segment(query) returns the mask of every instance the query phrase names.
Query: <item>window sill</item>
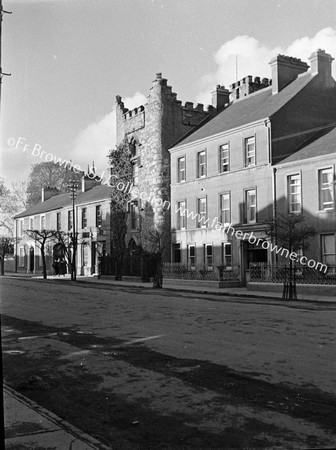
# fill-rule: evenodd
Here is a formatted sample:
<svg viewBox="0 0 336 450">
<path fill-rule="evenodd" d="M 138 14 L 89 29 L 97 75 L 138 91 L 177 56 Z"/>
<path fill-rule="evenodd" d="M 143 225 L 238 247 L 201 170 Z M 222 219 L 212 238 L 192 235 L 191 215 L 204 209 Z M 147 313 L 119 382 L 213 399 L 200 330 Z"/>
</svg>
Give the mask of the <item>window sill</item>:
<svg viewBox="0 0 336 450">
<path fill-rule="evenodd" d="M 322 209 L 317 211 L 318 214 L 329 213 L 334 213 L 335 211 L 335 209 L 333 208 L 328 209 L 330 208 L 326 209 Z"/>
</svg>

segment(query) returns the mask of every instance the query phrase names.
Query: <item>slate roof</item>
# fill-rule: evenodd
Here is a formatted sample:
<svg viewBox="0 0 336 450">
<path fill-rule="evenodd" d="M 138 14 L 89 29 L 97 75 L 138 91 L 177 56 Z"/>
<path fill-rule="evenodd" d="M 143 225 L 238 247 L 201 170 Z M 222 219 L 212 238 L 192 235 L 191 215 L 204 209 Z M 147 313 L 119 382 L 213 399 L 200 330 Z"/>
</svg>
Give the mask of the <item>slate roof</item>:
<svg viewBox="0 0 336 450">
<path fill-rule="evenodd" d="M 301 90 L 313 80 L 314 76 L 309 72 L 305 72 L 275 95 L 272 95 L 272 86 L 265 88 L 231 104 L 230 106 L 192 133 L 173 146 L 177 147 L 194 142 L 225 131 L 232 129 L 263 119 L 269 118 L 280 109 Z"/>
<path fill-rule="evenodd" d="M 34 205 L 21 213 L 14 217 L 16 219 L 48 212 L 66 207 L 70 207 L 72 204 L 69 193 L 65 193 L 54 196 L 47 200 Z M 109 199 L 113 191 L 111 187 L 107 185 L 99 185 L 85 192 L 78 192 L 75 203 L 77 205 L 82 204 Z"/>
<path fill-rule="evenodd" d="M 284 163 L 295 162 L 303 160 L 320 156 L 324 156 L 330 154 L 335 154 L 335 163 L 336 161 L 336 126 L 330 130 L 326 130 L 318 135 L 311 139 L 309 143 L 306 142 L 303 146 L 294 153 L 281 161 L 280 166 Z"/>
</svg>

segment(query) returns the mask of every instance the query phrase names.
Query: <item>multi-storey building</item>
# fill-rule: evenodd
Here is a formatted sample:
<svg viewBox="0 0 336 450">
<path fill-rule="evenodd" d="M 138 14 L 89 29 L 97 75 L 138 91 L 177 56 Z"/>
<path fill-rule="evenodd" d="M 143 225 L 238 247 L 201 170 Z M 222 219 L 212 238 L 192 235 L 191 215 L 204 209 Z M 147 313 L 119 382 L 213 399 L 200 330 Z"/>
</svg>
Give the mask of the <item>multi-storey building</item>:
<svg viewBox="0 0 336 450">
<path fill-rule="evenodd" d="M 265 231 L 269 221 L 280 211 L 308 213 L 318 232 L 318 236 L 310 250 L 311 257 L 327 259 L 334 263 L 336 222 L 335 215 L 334 184 L 335 156 L 334 131 L 330 131 L 336 121 L 336 84 L 331 75 L 332 56 L 319 49 L 310 58 L 310 71 L 307 64 L 296 58 L 279 55 L 271 61 L 272 81 L 265 79 L 247 77 L 231 86 L 231 102 L 223 111 L 176 144 L 169 150 L 171 154 L 171 218 L 174 260 L 190 267 L 200 266 L 213 271 L 217 266 L 234 267 L 243 274 L 252 262 L 274 262 L 276 255 L 271 254 L 269 246 L 261 243 L 270 240 Z M 260 239 L 259 245 L 240 238 L 247 231 Z M 238 236 L 232 230 L 239 230 L 242 234 Z"/>
<path fill-rule="evenodd" d="M 317 232 L 316 238 L 310 244 L 305 253 L 316 261 L 319 261 L 326 266 L 336 268 L 336 212 L 335 189 L 336 157 L 336 128 L 335 123 L 333 127 L 326 127 L 319 132 L 320 136 L 305 145 L 300 149 L 277 164 L 274 174 L 277 203 L 278 210 L 304 214 L 307 226 L 312 226 Z"/>
<path fill-rule="evenodd" d="M 98 259 L 100 255 L 105 255 L 110 250 L 110 206 L 112 189 L 107 185 L 102 186 L 95 180 L 83 178 L 81 188 L 77 192 L 75 202 L 75 230 L 73 220 L 73 205 L 69 194 L 60 194 L 58 190 L 53 188 L 45 188 L 42 192 L 42 202 L 29 208 L 15 217 L 15 240 L 16 272 L 37 273 L 42 272 L 42 258 L 39 244 L 27 235 L 24 231 L 31 230 L 50 230 L 63 232 L 65 236 L 69 241 L 74 232 L 78 234 L 77 238 L 78 242 L 76 265 L 76 272 L 80 275 L 98 274 Z M 54 260 L 64 256 L 62 247 L 56 239 L 49 239 L 46 244 L 47 272 L 52 273 L 52 264 Z"/>
</svg>

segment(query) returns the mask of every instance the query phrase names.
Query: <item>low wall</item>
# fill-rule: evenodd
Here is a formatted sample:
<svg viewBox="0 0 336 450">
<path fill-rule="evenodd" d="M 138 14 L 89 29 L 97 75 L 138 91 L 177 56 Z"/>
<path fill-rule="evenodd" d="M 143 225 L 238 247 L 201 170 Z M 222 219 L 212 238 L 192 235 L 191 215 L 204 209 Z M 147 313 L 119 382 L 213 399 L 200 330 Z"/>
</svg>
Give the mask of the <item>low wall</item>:
<svg viewBox="0 0 336 450">
<path fill-rule="evenodd" d="M 233 281 L 199 280 L 179 279 L 163 278 L 163 287 L 166 288 L 179 286 L 183 287 L 192 286 L 196 286 L 202 288 L 210 288 L 208 287 L 217 288 L 229 288 L 240 287 L 241 285 L 239 281 Z"/>
<path fill-rule="evenodd" d="M 336 299 L 336 285 L 329 285 L 311 284 L 307 285 L 301 284 L 297 284 L 296 287 L 297 294 L 321 295 L 330 296 L 334 296 Z M 248 290 L 254 291 L 273 292 L 281 292 L 282 294 L 283 288 L 283 283 L 268 283 L 254 282 L 250 282 L 246 285 Z"/>
</svg>

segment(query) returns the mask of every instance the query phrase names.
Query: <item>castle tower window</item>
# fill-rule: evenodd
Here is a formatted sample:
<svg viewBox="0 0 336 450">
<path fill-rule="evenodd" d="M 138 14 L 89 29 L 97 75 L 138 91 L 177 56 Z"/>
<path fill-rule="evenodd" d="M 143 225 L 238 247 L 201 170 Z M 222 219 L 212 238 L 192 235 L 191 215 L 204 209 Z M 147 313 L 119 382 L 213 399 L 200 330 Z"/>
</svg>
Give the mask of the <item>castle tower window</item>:
<svg viewBox="0 0 336 450">
<path fill-rule="evenodd" d="M 138 202 L 133 202 L 131 203 L 130 204 L 131 223 L 131 228 L 132 230 L 136 230 L 139 229 L 139 211 Z"/>
<path fill-rule="evenodd" d="M 139 167 L 137 163 L 136 162 L 133 166 L 133 177 L 132 179 L 133 185 L 138 185 L 139 181 Z"/>
</svg>

